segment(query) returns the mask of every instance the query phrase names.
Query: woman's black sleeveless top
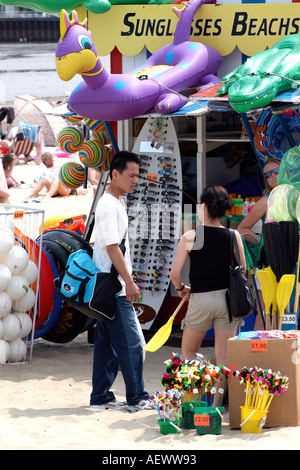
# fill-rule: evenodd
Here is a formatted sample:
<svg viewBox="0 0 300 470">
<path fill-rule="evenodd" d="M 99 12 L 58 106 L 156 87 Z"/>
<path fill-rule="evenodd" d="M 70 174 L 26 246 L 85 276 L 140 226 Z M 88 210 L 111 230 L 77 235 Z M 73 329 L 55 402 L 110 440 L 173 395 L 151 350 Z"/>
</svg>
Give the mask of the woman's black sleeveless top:
<svg viewBox="0 0 300 470">
<path fill-rule="evenodd" d="M 198 226 L 196 230 L 196 236 L 193 248 L 189 253 L 190 261 L 190 269 L 189 276 L 191 288 L 191 293 L 207 292 L 217 290 L 224 289 L 229 287 L 229 268 L 231 260 L 230 251 L 230 233 L 228 229 L 215 227 L 203 226 Z"/>
</svg>

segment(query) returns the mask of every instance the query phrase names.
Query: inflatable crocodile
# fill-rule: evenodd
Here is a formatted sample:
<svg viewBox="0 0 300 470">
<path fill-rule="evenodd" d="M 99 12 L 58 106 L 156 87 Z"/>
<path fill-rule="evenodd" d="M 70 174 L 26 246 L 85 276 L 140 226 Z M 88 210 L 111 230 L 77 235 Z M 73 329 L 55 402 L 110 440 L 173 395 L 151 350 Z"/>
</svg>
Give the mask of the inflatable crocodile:
<svg viewBox="0 0 300 470">
<path fill-rule="evenodd" d="M 7 5 L 17 6 L 30 9 L 48 13 L 60 13 L 62 9 L 69 11 L 78 8 L 82 6 L 92 13 L 106 13 L 111 7 L 111 5 L 122 4 L 167 4 L 172 3 L 172 0 L 97 0 L 83 0 L 79 1 L 73 0 L 0 0 L 0 4 Z"/>
<path fill-rule="evenodd" d="M 285 37 L 277 42 L 274 46 L 249 58 L 246 62 L 221 79 L 225 84 L 217 91 L 217 95 L 224 95 L 228 93 L 229 102 L 233 109 L 238 112 L 245 112 L 254 108 L 265 106 L 271 103 L 278 93 L 289 89 L 295 86 L 297 80 L 299 86 L 300 74 L 300 34 L 296 34 Z"/>
<path fill-rule="evenodd" d="M 192 0 L 184 3 L 182 11 L 173 6 L 173 10 L 180 18 L 176 27 L 173 43 L 165 46 L 157 51 L 141 65 L 133 70 L 122 74 L 109 74 L 103 66 L 100 60 L 91 35 L 86 29 L 86 22 L 79 23 L 77 15 L 73 10 L 71 21 L 66 11 L 61 12 L 61 36 L 56 49 L 56 67 L 59 77 L 66 82 L 72 79 L 78 72 L 84 80 L 74 89 L 69 98 L 68 105 L 69 109 L 83 117 L 104 121 L 112 121 L 128 119 L 145 113 L 154 108 L 161 113 L 169 113 L 177 110 L 187 103 L 187 98 L 179 93 L 190 87 L 208 86 L 220 81 L 215 75 L 222 61 L 222 56 L 214 49 L 201 43 L 189 41 L 192 21 L 196 10 L 204 3 L 210 3 L 212 0 Z"/>
</svg>

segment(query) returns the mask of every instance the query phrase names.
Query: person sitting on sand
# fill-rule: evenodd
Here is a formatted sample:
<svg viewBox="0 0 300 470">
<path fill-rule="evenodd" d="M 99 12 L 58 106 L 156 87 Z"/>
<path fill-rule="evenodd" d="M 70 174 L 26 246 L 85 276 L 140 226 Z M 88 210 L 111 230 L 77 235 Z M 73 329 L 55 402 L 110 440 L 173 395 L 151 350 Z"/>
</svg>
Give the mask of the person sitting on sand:
<svg viewBox="0 0 300 470">
<path fill-rule="evenodd" d="M 13 187 L 17 187 L 21 185 L 21 183 L 16 180 L 13 176 L 12 174 L 15 166 L 17 162 L 17 158 L 13 155 L 9 153 L 8 153 L 2 157 L 2 162 L 5 176 L 8 188 Z"/>
<path fill-rule="evenodd" d="M 40 178 L 32 190 L 32 191 L 28 197 L 30 199 L 39 197 L 41 194 L 40 193 L 45 187 L 48 191 L 42 195 L 48 198 L 58 196 L 81 195 L 87 195 L 88 189 L 82 187 L 75 189 L 71 189 L 64 186 L 60 181 L 58 175 L 60 167 L 59 169 L 54 166 L 53 155 L 49 152 L 45 152 L 42 156 L 42 161 L 46 168 L 42 173 Z"/>
</svg>

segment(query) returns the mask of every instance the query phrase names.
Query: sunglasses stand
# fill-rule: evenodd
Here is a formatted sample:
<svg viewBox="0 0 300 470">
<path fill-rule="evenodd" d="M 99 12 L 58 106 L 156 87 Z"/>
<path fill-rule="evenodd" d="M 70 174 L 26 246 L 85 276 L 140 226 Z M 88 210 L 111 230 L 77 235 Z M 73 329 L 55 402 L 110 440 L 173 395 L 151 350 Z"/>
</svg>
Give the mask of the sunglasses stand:
<svg viewBox="0 0 300 470">
<path fill-rule="evenodd" d="M 170 274 L 177 246 L 181 233 L 182 179 L 180 150 L 176 133 L 172 119 L 168 117 L 149 117 L 143 127 L 136 141 L 132 151 L 141 156 L 142 164 L 140 168 L 140 177 L 133 194 L 127 194 L 127 208 L 129 220 L 129 228 L 130 248 L 134 275 L 143 295 L 143 302 L 134 304 L 142 328 L 149 329 L 156 317 L 167 293 L 170 283 Z"/>
</svg>

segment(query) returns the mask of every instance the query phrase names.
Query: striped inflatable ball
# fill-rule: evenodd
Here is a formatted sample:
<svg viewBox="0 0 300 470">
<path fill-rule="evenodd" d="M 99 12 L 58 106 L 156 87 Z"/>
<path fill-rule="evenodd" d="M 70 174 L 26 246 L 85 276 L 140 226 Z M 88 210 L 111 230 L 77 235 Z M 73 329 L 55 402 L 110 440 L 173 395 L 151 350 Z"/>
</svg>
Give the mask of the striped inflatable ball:
<svg viewBox="0 0 300 470">
<path fill-rule="evenodd" d="M 62 184 L 66 187 L 72 189 L 80 187 L 85 181 L 86 177 L 86 171 L 85 167 L 78 163 L 70 162 L 66 162 L 61 168 L 59 174 L 59 179 Z"/>
<path fill-rule="evenodd" d="M 84 142 L 84 135 L 82 131 L 73 127 L 67 127 L 60 131 L 57 137 L 57 141 L 59 146 L 64 152 L 69 153 L 74 153 L 78 151 Z"/>
<path fill-rule="evenodd" d="M 79 158 L 82 164 L 88 167 L 96 167 L 100 166 L 103 162 L 105 158 L 106 154 L 106 150 L 104 146 L 100 143 L 95 141 L 86 141 L 81 147 L 79 151 Z"/>
</svg>

